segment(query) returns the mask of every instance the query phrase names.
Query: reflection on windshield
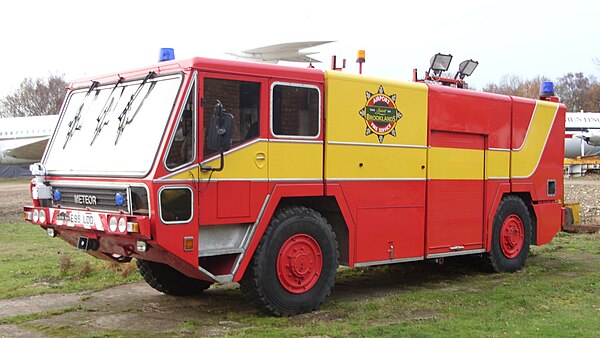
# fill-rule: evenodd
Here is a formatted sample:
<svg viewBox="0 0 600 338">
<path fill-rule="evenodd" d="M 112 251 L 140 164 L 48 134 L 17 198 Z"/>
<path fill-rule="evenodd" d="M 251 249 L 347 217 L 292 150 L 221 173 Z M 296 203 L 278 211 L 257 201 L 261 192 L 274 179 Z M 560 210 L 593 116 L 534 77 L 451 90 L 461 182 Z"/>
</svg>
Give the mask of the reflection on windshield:
<svg viewBox="0 0 600 338">
<path fill-rule="evenodd" d="M 49 173 L 58 174 L 109 175 L 115 174 L 134 176 L 144 175 L 151 167 L 154 160 L 182 81 L 182 75 L 153 78 L 147 76 L 146 83 L 142 80 L 122 83 L 122 79 L 116 84 L 75 91 L 69 94 L 61 119 L 46 155 L 46 166 Z M 129 125 L 126 132 L 122 132 L 125 124 Z M 115 142 L 115 135 L 119 135 L 118 142 Z M 67 140 L 63 147 L 62 140 Z"/>
</svg>

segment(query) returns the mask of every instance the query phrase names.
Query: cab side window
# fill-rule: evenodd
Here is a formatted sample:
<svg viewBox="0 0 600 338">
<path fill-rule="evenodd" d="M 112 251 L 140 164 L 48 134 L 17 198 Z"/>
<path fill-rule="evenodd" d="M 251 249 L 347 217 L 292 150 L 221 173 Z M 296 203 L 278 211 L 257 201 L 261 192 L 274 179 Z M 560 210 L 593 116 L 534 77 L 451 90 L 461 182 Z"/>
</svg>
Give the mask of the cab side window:
<svg viewBox="0 0 600 338">
<path fill-rule="evenodd" d="M 319 92 L 317 88 L 310 86 L 279 84 L 275 84 L 272 90 L 272 131 L 274 135 L 281 136 L 316 137 L 319 132 Z"/>
<path fill-rule="evenodd" d="M 190 163 L 195 159 L 196 151 L 196 121 L 195 96 L 196 90 L 192 89 L 189 94 L 183 111 L 181 112 L 176 129 L 167 157 L 166 162 L 167 168 L 172 169 L 176 168 L 185 164 Z"/>
<path fill-rule="evenodd" d="M 260 84 L 252 82 L 235 80 L 208 78 L 204 78 L 204 89 L 203 102 L 204 114 L 203 118 L 204 124 L 204 130 L 207 130 L 211 119 L 212 109 L 217 100 L 221 102 L 226 112 L 234 115 L 234 126 L 232 132 L 232 147 L 256 138 L 259 136 L 259 111 L 260 103 L 259 99 L 260 91 Z M 217 153 L 218 152 L 210 150 L 205 146 L 204 151 L 204 159 Z"/>
<path fill-rule="evenodd" d="M 187 223 L 192 219 L 193 197 L 192 190 L 188 187 L 166 187 L 161 190 L 159 195 L 160 215 L 162 222 L 169 224 L 170 223 Z"/>
</svg>

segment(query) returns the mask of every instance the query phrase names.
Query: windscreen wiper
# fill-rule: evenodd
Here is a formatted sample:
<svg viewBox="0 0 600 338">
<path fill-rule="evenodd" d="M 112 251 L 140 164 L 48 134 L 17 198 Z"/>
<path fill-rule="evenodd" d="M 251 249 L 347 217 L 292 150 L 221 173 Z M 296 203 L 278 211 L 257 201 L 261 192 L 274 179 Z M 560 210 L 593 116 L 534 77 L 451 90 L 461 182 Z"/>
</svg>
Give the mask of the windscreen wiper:
<svg viewBox="0 0 600 338">
<path fill-rule="evenodd" d="M 115 145 L 116 145 L 124 129 L 126 124 L 128 123 L 127 118 L 127 112 L 130 110 L 133 103 L 140 92 L 142 88 L 143 88 L 147 81 L 155 75 L 154 71 L 150 71 L 136 90 L 131 96 L 130 99 L 124 109 L 121 113 L 118 118 L 119 124 L 117 131 L 117 135 L 115 141 Z"/>
<path fill-rule="evenodd" d="M 114 100 L 113 94 L 116 89 L 122 82 L 124 78 L 119 76 L 119 80 L 117 81 L 115 85 L 112 89 L 100 113 L 97 118 L 97 124 L 95 130 L 94 135 L 90 144 L 92 145 L 96 138 L 102 130 L 104 126 L 108 124 L 108 121 L 105 122 L 106 116 L 108 112 L 112 110 L 113 107 L 116 107 L 116 104 L 113 106 Z M 125 87 L 122 88 L 120 99 L 124 91 Z M 116 103 L 118 104 L 119 99 Z"/>
<path fill-rule="evenodd" d="M 137 114 L 141 109 L 144 103 L 156 85 L 157 82 L 152 82 L 150 85 L 150 87 L 137 108 L 130 118 L 127 118 L 127 120 L 126 124 L 130 124 L 133 120 Z"/>
<path fill-rule="evenodd" d="M 81 104 L 79 107 L 77 112 L 72 120 L 68 124 L 69 129 L 67 133 L 67 137 L 63 146 L 63 150 L 66 146 L 66 145 L 73 135 L 75 130 L 80 130 L 81 126 L 79 124 L 81 117 L 81 113 L 85 104 L 86 100 L 92 91 L 99 85 L 99 81 L 92 81 L 92 85 L 91 85 L 83 99 Z M 95 99 L 98 96 L 99 92 L 96 92 Z"/>
</svg>

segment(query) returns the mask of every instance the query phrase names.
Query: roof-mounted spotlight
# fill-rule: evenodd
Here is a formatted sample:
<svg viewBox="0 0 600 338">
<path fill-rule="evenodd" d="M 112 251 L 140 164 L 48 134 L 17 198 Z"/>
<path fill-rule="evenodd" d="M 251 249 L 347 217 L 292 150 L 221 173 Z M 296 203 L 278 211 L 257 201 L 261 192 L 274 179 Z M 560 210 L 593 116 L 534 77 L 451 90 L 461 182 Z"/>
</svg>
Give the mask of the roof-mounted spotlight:
<svg viewBox="0 0 600 338">
<path fill-rule="evenodd" d="M 448 70 L 450 64 L 452 59 L 452 55 L 451 54 L 447 54 L 437 53 L 431 58 L 429 72 L 432 70 L 435 76 L 440 76 L 443 72 Z"/>
<path fill-rule="evenodd" d="M 455 78 L 456 79 L 460 77 L 461 80 L 465 78 L 466 76 L 470 76 L 478 65 L 478 62 L 471 59 L 464 61 L 460 63 L 458 72 L 456 73 Z"/>
</svg>

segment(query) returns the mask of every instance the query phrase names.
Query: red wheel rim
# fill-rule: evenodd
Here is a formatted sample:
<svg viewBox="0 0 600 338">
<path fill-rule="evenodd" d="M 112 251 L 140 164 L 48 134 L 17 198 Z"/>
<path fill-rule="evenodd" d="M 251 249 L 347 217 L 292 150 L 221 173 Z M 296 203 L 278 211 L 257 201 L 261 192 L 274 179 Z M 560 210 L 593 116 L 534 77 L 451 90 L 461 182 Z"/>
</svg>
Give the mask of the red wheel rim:
<svg viewBox="0 0 600 338">
<path fill-rule="evenodd" d="M 505 219 L 500 232 L 500 243 L 501 249 L 504 255 L 508 258 L 514 258 L 518 256 L 521 251 L 523 247 L 524 241 L 524 228 L 523 223 L 519 217 L 515 215 L 510 215 Z"/>
<path fill-rule="evenodd" d="M 277 260 L 277 272 L 278 278 L 282 286 L 288 291 L 292 293 L 299 294 L 310 290 L 316 283 L 322 271 L 322 253 L 318 244 L 311 236 L 304 234 L 298 234 L 289 238 L 281 247 Z"/>
</svg>

